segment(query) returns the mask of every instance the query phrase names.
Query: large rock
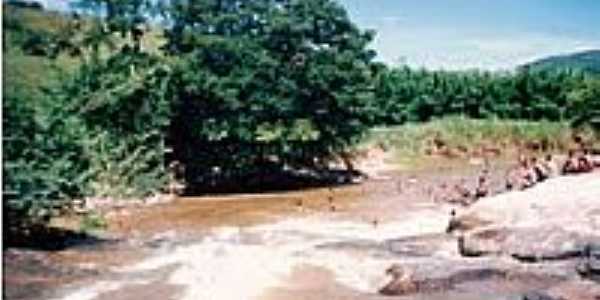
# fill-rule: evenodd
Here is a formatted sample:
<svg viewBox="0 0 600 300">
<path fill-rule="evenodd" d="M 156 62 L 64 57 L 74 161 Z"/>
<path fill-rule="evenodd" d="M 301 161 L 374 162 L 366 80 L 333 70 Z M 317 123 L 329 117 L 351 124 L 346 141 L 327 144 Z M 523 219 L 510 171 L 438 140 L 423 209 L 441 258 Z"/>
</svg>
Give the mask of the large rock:
<svg viewBox="0 0 600 300">
<path fill-rule="evenodd" d="M 506 278 L 506 273 L 504 270 L 470 264 L 462 264 L 449 261 L 436 261 L 432 260 L 427 262 L 429 267 L 416 266 L 413 264 L 394 264 L 386 270 L 386 274 L 392 277 L 389 283 L 379 290 L 379 294 L 399 296 L 421 293 L 426 293 L 450 291 L 460 284 L 473 281 L 484 281 L 493 278 Z"/>
<path fill-rule="evenodd" d="M 560 267 L 552 266 L 543 266 L 533 269 L 523 265 L 504 260 L 492 258 L 483 258 L 475 260 L 455 258 L 439 258 L 429 257 L 425 258 L 407 260 L 401 263 L 394 264 L 385 272 L 392 277 L 386 286 L 379 290 L 379 294 L 400 296 L 414 294 L 443 293 L 451 291 L 470 290 L 475 286 L 485 286 L 494 291 L 492 292 L 513 294 L 519 291 L 525 292 L 534 289 L 545 290 L 566 280 Z"/>
<path fill-rule="evenodd" d="M 584 250 L 584 252 L 580 262 L 577 268 L 577 272 L 583 277 L 590 280 L 600 283 L 600 244 L 589 244 Z"/>
<path fill-rule="evenodd" d="M 459 238 L 459 252 L 465 256 L 504 255 L 510 256 L 523 261 L 530 261 L 553 260 L 574 258 L 583 256 L 586 246 L 599 238 L 597 236 L 564 230 L 558 227 L 542 227 L 535 227 L 522 228 L 514 227 L 488 228 L 473 231 Z"/>
<path fill-rule="evenodd" d="M 484 199 L 475 204 L 452 220 L 454 228 L 458 228 L 463 234 L 459 240 L 459 249 L 462 254 L 468 256 L 497 255 L 508 255 L 519 259 L 532 261 L 570 258 L 581 256 L 587 245 L 600 242 L 600 173 L 592 173 L 584 175 L 554 178 L 525 191 L 507 193 Z"/>
<path fill-rule="evenodd" d="M 378 291 L 380 294 L 389 296 L 402 295 L 412 294 L 418 292 L 418 288 L 417 283 L 412 274 L 412 270 L 399 264 L 394 264 L 386 270 L 386 274 L 392 277 L 390 282 Z"/>
</svg>

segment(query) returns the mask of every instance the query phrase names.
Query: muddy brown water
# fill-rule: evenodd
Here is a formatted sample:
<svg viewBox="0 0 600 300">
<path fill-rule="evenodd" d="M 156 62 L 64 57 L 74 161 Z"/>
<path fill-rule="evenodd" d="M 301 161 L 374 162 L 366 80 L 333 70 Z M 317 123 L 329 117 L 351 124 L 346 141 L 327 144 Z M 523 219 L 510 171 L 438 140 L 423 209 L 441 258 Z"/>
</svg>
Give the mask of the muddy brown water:
<svg viewBox="0 0 600 300">
<path fill-rule="evenodd" d="M 437 165 L 434 169 L 406 172 L 390 171 L 382 172 L 363 184 L 280 193 L 208 197 L 189 197 L 177 199 L 172 203 L 151 207 L 121 210 L 110 215 L 107 236 L 120 242 L 101 246 L 75 247 L 60 251 L 41 252 L 11 249 L 4 254 L 5 299 L 88 299 L 92 300 L 115 299 L 356 299 L 386 299 L 375 292 L 384 282 L 383 270 L 391 262 L 406 259 L 422 259 L 425 264 L 429 256 L 453 256 L 454 240 L 443 233 L 451 207 L 432 203 L 432 189 L 443 183 L 455 183 L 465 178 L 472 185 L 480 167 L 454 163 Z M 514 281 L 492 279 L 472 280 L 448 290 L 416 295 L 403 299 L 488 299 L 492 295 L 509 299 L 532 287 L 542 287 L 552 280 L 542 278 L 537 283 L 520 284 Z M 499 191 L 506 164 L 500 163 L 493 174 L 494 189 Z M 238 292 L 227 293 L 228 288 Z"/>
</svg>

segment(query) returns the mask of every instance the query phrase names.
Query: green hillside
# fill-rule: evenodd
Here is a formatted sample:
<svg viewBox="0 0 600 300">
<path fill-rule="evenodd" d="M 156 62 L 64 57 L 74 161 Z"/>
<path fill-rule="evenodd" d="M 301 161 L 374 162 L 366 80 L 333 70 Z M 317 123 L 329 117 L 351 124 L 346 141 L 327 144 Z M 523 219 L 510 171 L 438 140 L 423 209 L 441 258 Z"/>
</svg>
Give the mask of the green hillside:
<svg viewBox="0 0 600 300">
<path fill-rule="evenodd" d="M 590 51 L 579 52 L 571 54 L 552 56 L 535 61 L 525 65 L 534 70 L 564 70 L 568 69 L 573 70 L 578 70 L 591 73 L 600 74 L 600 50 L 588 50 Z"/>
<path fill-rule="evenodd" d="M 9 96 L 15 93 L 24 93 L 30 95 L 34 98 L 40 98 L 41 89 L 57 84 L 62 76 L 76 69 L 79 60 L 68 55 L 53 55 L 50 51 L 65 37 L 68 19 L 59 13 L 45 11 L 35 8 L 26 8 L 3 4 L 3 27 L 4 31 L 3 44 L 3 64 L 4 68 L 3 83 L 4 97 Z"/>
<path fill-rule="evenodd" d="M 3 82 L 4 97 L 16 94 L 28 96 L 26 98 L 40 99 L 44 97 L 42 90 L 57 86 L 76 71 L 82 62 L 84 48 L 86 43 L 84 33 L 90 26 L 89 20 L 74 19 L 71 15 L 58 12 L 45 10 L 41 7 L 24 5 L 16 3 L 3 3 L 3 65 L 4 69 Z M 145 49 L 154 52 L 164 41 L 160 30 L 151 29 L 143 38 L 142 43 Z M 122 41 L 117 37 L 111 37 L 114 49 L 119 47 Z M 102 53 L 107 56 L 112 49 L 103 49 Z"/>
</svg>

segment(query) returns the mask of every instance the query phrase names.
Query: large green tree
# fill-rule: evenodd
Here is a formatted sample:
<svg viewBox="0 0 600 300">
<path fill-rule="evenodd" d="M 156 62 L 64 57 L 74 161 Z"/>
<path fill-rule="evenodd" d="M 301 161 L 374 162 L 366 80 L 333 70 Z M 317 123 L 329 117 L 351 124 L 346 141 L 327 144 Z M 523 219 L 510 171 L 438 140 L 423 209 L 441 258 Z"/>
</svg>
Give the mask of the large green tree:
<svg viewBox="0 0 600 300">
<path fill-rule="evenodd" d="M 166 18 L 169 24 L 165 32 L 168 40 L 165 46 L 166 55 L 173 58 L 173 74 L 170 93 L 173 97 L 173 117 L 170 134 L 176 157 L 187 165 L 191 181 L 202 181 L 214 170 L 226 176 L 246 173 L 254 167 L 264 168 L 268 157 L 280 167 L 297 164 L 310 165 L 316 157 L 323 157 L 348 146 L 364 132 L 372 112 L 372 60 L 375 54 L 366 48 L 374 34 L 359 30 L 350 20 L 345 10 L 337 2 L 328 0 L 238 1 L 229 0 L 197 1 L 175 1 L 171 2 Z"/>
</svg>

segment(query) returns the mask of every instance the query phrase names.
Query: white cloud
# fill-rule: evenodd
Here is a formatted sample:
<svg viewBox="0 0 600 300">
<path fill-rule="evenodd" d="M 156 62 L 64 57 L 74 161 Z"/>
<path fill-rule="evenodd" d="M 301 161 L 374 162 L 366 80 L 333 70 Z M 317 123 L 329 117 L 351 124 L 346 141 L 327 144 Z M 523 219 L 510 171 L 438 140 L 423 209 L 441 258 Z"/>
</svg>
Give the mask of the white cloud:
<svg viewBox="0 0 600 300">
<path fill-rule="evenodd" d="M 385 25 L 390 26 L 396 26 L 400 25 L 405 21 L 405 17 L 398 15 L 394 15 L 392 16 L 387 16 L 379 18 L 378 17 L 378 21 L 379 21 Z"/>
<path fill-rule="evenodd" d="M 509 69 L 542 57 L 584 50 L 600 48 L 600 41 L 572 38 L 567 36 L 543 34 L 521 33 L 505 33 L 501 35 L 485 32 L 460 32 L 452 28 L 416 28 L 408 26 L 378 26 L 378 35 L 373 46 L 379 53 L 379 59 L 387 63 L 396 64 L 400 62 L 415 66 L 436 69 L 452 69 L 452 70 L 477 68 L 490 70 Z"/>
<path fill-rule="evenodd" d="M 63 11 L 69 8 L 69 3 L 72 1 L 68 0 L 36 0 L 34 1 L 38 2 L 44 6 L 44 8 L 52 10 L 63 10 Z"/>
</svg>

